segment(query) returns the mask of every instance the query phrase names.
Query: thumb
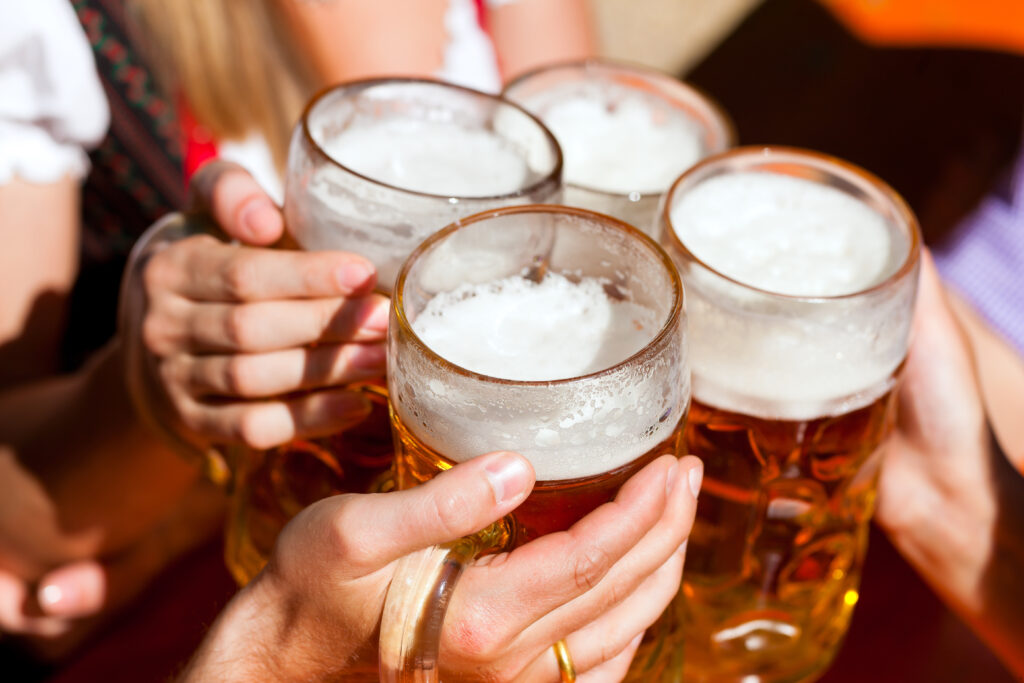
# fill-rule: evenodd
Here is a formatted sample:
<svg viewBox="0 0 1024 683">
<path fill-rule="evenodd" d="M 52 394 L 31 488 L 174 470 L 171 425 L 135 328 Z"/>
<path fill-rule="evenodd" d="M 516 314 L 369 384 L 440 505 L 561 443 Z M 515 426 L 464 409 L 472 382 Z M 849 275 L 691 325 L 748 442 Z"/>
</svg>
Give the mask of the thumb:
<svg viewBox="0 0 1024 683">
<path fill-rule="evenodd" d="M 533 469 L 523 456 L 510 452 L 493 452 L 457 465 L 422 485 L 406 490 L 377 495 L 347 496 L 336 499 L 338 505 L 331 514 L 336 538 L 344 540 L 344 555 L 352 570 L 359 574 L 374 570 L 417 550 L 454 540 L 481 530 L 515 509 L 531 492 L 535 479 Z"/>
<path fill-rule="evenodd" d="M 974 435 L 984 418 L 978 382 L 969 344 L 946 299 L 940 279 L 930 255 L 925 251 L 922 255 L 920 280 L 913 331 L 914 336 L 905 366 L 903 384 L 900 394 L 900 425 L 907 435 L 920 442 L 964 448 L 963 437 Z"/>
<path fill-rule="evenodd" d="M 193 177 L 190 187 L 192 210 L 208 213 L 227 236 L 251 246 L 267 246 L 279 240 L 284 234 L 284 221 L 281 212 L 255 179 L 239 165 L 221 160 L 213 160 L 203 165 Z"/>
</svg>

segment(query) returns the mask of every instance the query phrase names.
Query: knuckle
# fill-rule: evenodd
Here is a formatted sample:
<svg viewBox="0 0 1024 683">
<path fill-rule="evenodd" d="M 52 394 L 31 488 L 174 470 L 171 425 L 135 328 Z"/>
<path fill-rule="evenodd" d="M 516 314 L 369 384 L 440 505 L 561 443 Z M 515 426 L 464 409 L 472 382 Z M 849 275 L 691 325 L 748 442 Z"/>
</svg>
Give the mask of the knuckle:
<svg viewBox="0 0 1024 683">
<path fill-rule="evenodd" d="M 142 278 L 143 286 L 147 294 L 151 296 L 156 292 L 166 288 L 170 280 L 170 272 L 172 268 L 166 251 L 155 254 L 148 262 L 143 269 Z"/>
<path fill-rule="evenodd" d="M 471 531 L 465 528 L 467 505 L 461 496 L 452 493 L 430 496 L 431 513 L 438 522 L 443 533 L 449 538 L 453 540 Z"/>
<path fill-rule="evenodd" d="M 223 277 L 224 287 L 229 297 L 240 300 L 250 298 L 256 293 L 259 280 L 259 274 L 254 260 L 243 255 L 237 255 L 228 262 Z"/>
<path fill-rule="evenodd" d="M 632 586 L 623 585 L 621 582 L 615 581 L 609 585 L 607 594 L 605 598 L 602 602 L 606 605 L 610 606 L 617 605 L 627 598 L 631 591 Z"/>
<path fill-rule="evenodd" d="M 159 317 L 149 313 L 143 321 L 141 328 L 141 339 L 143 344 L 148 351 L 153 354 L 160 357 L 168 355 L 172 350 L 173 342 L 165 324 Z"/>
<path fill-rule="evenodd" d="M 360 520 L 354 515 L 349 505 L 343 504 L 335 511 L 331 526 L 330 545 L 338 557 L 344 558 L 346 564 L 355 568 L 364 568 L 373 560 L 368 550 L 372 543 L 372 539 L 364 539 L 358 529 L 363 529 L 365 520 Z"/>
<path fill-rule="evenodd" d="M 579 589 L 585 591 L 594 588 L 604 575 L 611 563 L 611 559 L 607 552 L 599 546 L 594 544 L 588 544 L 575 556 L 573 569 L 575 585 Z"/>
<path fill-rule="evenodd" d="M 256 329 L 257 325 L 256 312 L 253 308 L 243 305 L 230 306 L 226 315 L 224 334 L 231 345 L 238 349 L 247 349 L 253 347 L 257 341 Z"/>
<path fill-rule="evenodd" d="M 459 659 L 480 663 L 487 662 L 494 662 L 500 653 L 502 639 L 500 633 L 500 624 L 496 622 L 489 613 L 478 605 L 469 606 L 465 617 L 456 622 L 448 633 L 453 651 Z"/>
<path fill-rule="evenodd" d="M 260 394 L 260 383 L 257 370 L 257 364 L 254 359 L 244 356 L 237 355 L 231 357 L 225 364 L 223 383 L 230 394 L 243 397 L 253 397 Z"/>
</svg>

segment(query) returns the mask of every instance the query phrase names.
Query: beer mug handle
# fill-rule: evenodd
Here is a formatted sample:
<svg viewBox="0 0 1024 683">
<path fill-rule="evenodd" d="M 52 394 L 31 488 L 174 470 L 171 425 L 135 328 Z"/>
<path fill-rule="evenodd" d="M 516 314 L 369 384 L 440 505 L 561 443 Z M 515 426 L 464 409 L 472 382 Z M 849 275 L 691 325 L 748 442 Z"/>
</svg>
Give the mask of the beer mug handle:
<svg viewBox="0 0 1024 683">
<path fill-rule="evenodd" d="M 399 559 L 386 596 L 381 625 L 379 648 L 379 670 L 381 683 L 439 683 L 438 657 L 443 623 L 452 592 L 467 563 L 482 553 L 502 547 L 508 534 L 504 521 L 498 521 L 478 533 L 444 545 L 430 547 Z"/>
<path fill-rule="evenodd" d="M 120 289 L 118 316 L 118 330 L 123 352 L 125 381 L 130 399 L 141 420 L 154 429 L 177 451 L 188 459 L 200 461 L 205 476 L 215 483 L 227 486 L 231 479 L 231 471 L 224 453 L 214 448 L 209 448 L 204 452 L 182 438 L 168 422 L 172 411 L 163 404 L 162 394 L 152 381 L 154 374 L 146 371 L 145 366 L 150 360 L 142 340 L 141 324 L 148 305 L 143 279 L 145 267 L 156 252 L 172 244 L 192 236 L 203 234 L 227 239 L 211 219 L 203 215 L 171 212 L 149 227 L 136 242 L 130 253 Z"/>
</svg>

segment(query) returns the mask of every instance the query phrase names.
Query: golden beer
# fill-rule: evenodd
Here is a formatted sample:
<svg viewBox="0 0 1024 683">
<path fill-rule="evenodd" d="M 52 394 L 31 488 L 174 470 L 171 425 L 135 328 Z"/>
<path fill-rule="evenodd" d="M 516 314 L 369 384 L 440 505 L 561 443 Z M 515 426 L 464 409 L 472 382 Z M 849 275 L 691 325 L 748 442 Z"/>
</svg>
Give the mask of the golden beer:
<svg viewBox="0 0 1024 683">
<path fill-rule="evenodd" d="M 718 409 L 693 400 L 683 451 L 700 457 L 706 468 L 696 523 L 690 537 L 684 583 L 684 651 L 689 680 L 739 680 L 747 674 L 770 676 L 772 680 L 799 680 L 824 668 L 832 660 L 858 598 L 857 589 L 865 553 L 881 446 L 895 420 L 895 393 L 892 389 L 867 406 L 842 415 L 806 420 L 769 420 Z"/>
<path fill-rule="evenodd" d="M 505 521 L 505 534 L 502 549 L 511 549 L 546 534 L 566 530 L 600 505 L 612 501 L 623 484 L 646 465 L 662 455 L 669 454 L 679 457 L 684 419 L 668 437 L 653 448 L 628 464 L 600 474 L 572 479 L 551 481 L 537 481 L 530 495 Z M 453 462 L 418 439 L 414 433 L 405 426 L 397 415 L 392 414 L 392 426 L 395 436 L 395 466 L 397 487 L 404 489 L 421 484 L 453 466 Z"/>
<path fill-rule="evenodd" d="M 699 163 L 676 182 L 665 205 L 663 240 L 686 284 L 694 398 L 683 447 L 704 461 L 704 481 L 689 545 L 677 613 L 683 624 L 683 681 L 690 683 L 792 683 L 815 680 L 834 658 L 856 603 L 879 464 L 895 420 L 897 378 L 906 353 L 916 287 L 920 241 L 916 221 L 898 195 L 875 177 L 835 159 L 802 150 L 742 148 Z"/>
</svg>

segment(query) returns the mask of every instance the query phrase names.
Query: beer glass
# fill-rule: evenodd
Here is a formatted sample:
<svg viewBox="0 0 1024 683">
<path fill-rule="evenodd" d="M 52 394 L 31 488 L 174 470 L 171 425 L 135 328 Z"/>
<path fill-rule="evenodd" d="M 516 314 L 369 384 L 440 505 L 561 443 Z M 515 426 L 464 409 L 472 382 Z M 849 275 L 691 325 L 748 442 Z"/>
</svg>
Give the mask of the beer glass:
<svg viewBox="0 0 1024 683">
<path fill-rule="evenodd" d="M 538 115 L 557 137 L 565 156 L 564 203 L 612 215 L 657 237 L 657 208 L 664 193 L 681 172 L 700 159 L 734 145 L 733 127 L 724 112 L 709 98 L 688 85 L 655 70 L 604 61 L 583 61 L 546 66 L 521 76 L 507 86 L 503 94 Z"/>
<path fill-rule="evenodd" d="M 613 218 L 574 208 L 530 205 L 481 213 L 443 229 L 418 248 L 403 267 L 395 287 L 388 336 L 388 379 L 398 487 L 419 485 L 455 464 L 489 451 L 510 450 L 522 453 L 532 464 L 538 480 L 532 493 L 511 515 L 473 537 L 408 556 L 400 561 L 387 596 L 380 641 L 382 681 L 436 680 L 438 641 L 446 602 L 464 563 L 483 552 L 506 550 L 547 533 L 563 530 L 612 497 L 630 476 L 659 455 L 676 454 L 690 394 L 680 283 L 670 260 L 652 239 Z"/>
<path fill-rule="evenodd" d="M 671 188 L 662 211 L 664 245 L 679 268 L 686 290 L 692 357 L 693 405 L 685 435 L 686 450 L 704 460 L 705 476 L 695 524 L 689 542 L 683 586 L 684 681 L 809 681 L 826 669 L 841 642 L 857 599 L 879 464 L 895 418 L 895 390 L 906 353 L 919 269 L 920 237 L 916 219 L 899 195 L 875 176 L 840 160 L 800 149 L 740 148 L 703 161 L 682 175 Z"/>
<path fill-rule="evenodd" d="M 338 249 L 362 254 L 376 266 L 378 292 L 389 295 L 399 266 L 425 237 L 461 216 L 505 205 L 557 201 L 560 193 L 562 160 L 556 140 L 535 117 L 501 98 L 441 82 L 417 79 L 375 79 L 344 84 L 321 93 L 309 103 L 292 136 L 286 173 L 284 211 L 289 232 L 304 250 Z M 376 485 L 390 466 L 393 449 L 382 386 L 358 385 L 374 401 L 375 409 L 364 423 L 328 437 L 302 440 L 265 452 L 247 452 L 239 458 L 227 536 L 227 563 L 238 582 L 246 583 L 263 567 L 279 531 L 289 519 L 315 500 L 341 492 L 363 492 Z"/>
</svg>

